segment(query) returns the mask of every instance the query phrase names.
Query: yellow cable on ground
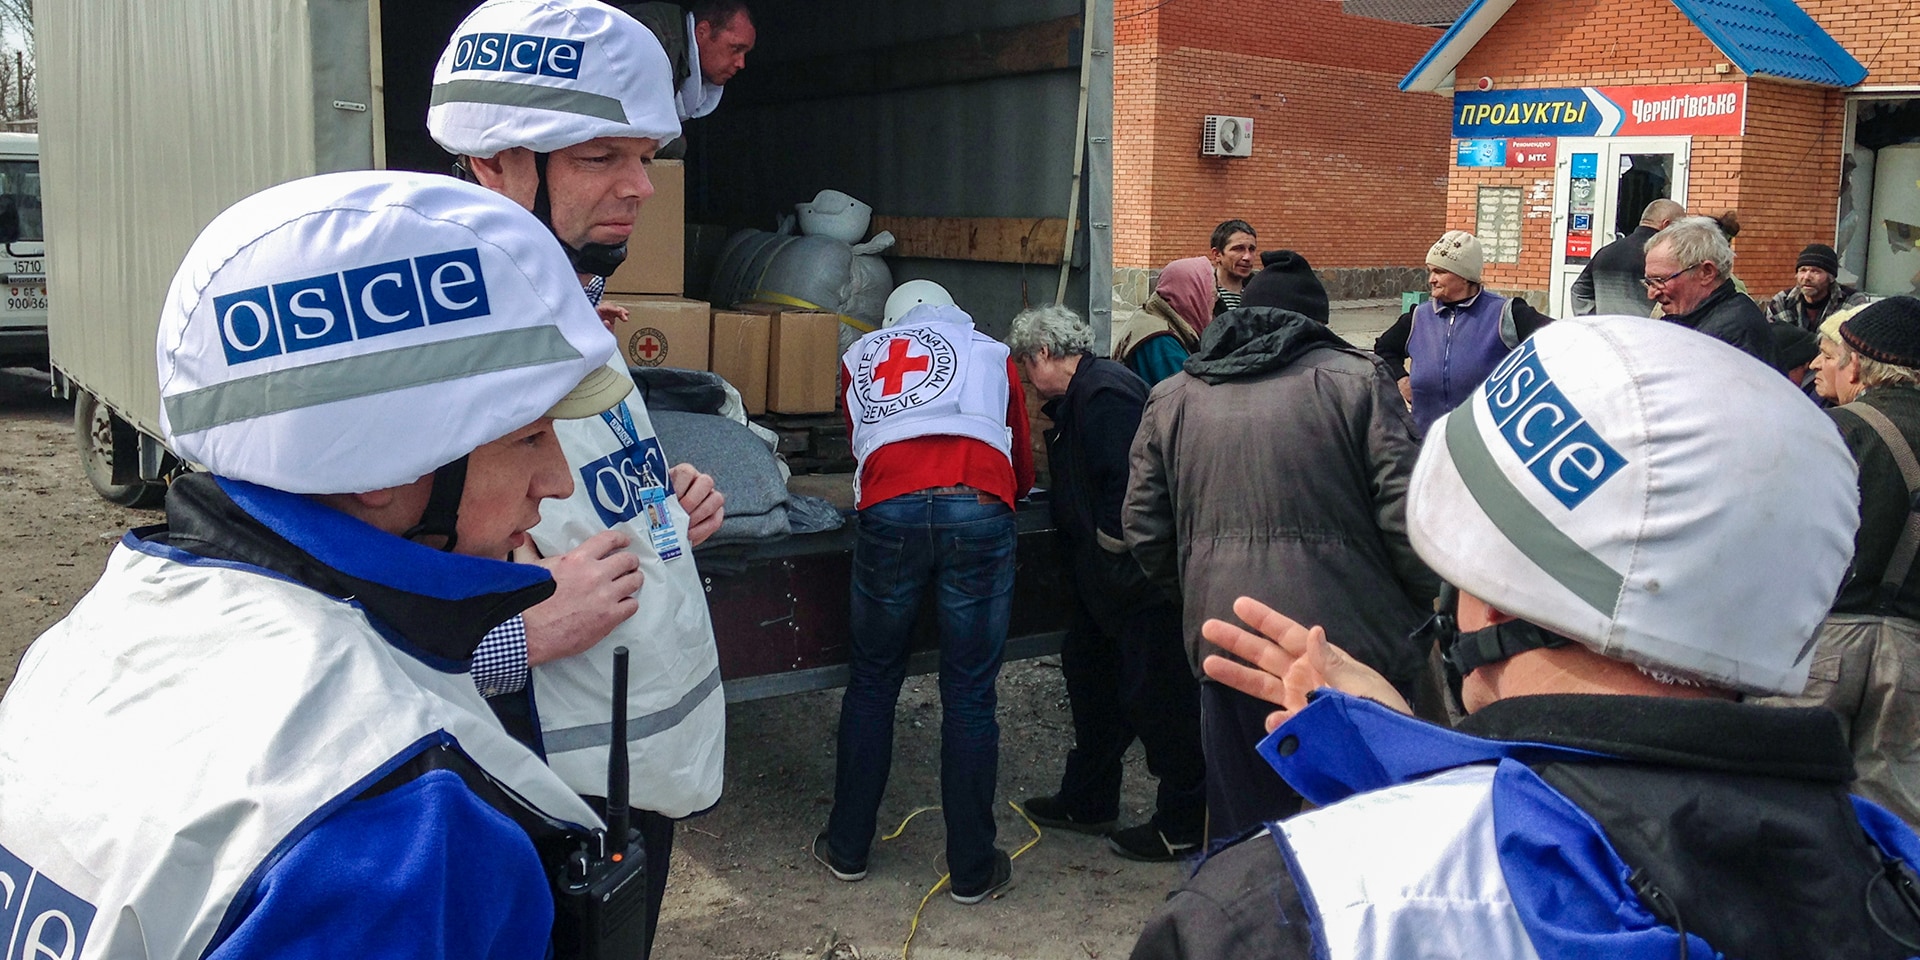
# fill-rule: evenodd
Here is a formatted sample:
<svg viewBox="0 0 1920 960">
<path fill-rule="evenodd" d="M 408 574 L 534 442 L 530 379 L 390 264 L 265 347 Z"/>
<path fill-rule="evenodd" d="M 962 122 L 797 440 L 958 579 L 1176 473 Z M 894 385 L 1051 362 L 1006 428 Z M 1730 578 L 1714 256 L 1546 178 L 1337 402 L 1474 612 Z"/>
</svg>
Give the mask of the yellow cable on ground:
<svg viewBox="0 0 1920 960">
<path fill-rule="evenodd" d="M 910 921 L 909 935 L 903 945 L 902 960 L 910 960 L 910 951 L 925 907 L 938 892 L 950 885 L 951 873 L 943 873 L 940 879 L 925 895 L 916 909 Z M 1015 809 L 1033 832 L 1034 836 L 1010 855 L 1009 860 L 1016 859 L 1039 843 L 1042 838 L 1041 830 L 1020 806 L 1009 801 L 1009 806 Z M 883 842 L 898 838 L 913 819 L 923 813 L 940 810 L 940 806 L 927 806 L 912 811 L 893 832 L 880 838 Z"/>
</svg>

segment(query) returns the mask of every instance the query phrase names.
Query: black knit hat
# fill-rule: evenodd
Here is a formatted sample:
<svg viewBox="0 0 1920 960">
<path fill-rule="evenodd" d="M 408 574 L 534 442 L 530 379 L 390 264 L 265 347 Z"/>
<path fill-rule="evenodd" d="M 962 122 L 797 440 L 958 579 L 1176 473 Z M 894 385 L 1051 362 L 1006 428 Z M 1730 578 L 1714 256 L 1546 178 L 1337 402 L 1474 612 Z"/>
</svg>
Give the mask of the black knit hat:
<svg viewBox="0 0 1920 960">
<path fill-rule="evenodd" d="M 1287 249 L 1262 253 L 1263 269 L 1249 279 L 1242 292 L 1241 307 L 1274 307 L 1299 313 L 1322 324 L 1328 323 L 1330 316 L 1329 299 L 1323 286 L 1304 257 Z"/>
<path fill-rule="evenodd" d="M 1836 251 L 1829 244 L 1808 244 L 1799 254 L 1796 264 L 1796 268 L 1811 266 L 1822 270 L 1831 275 L 1837 275 L 1839 271 L 1839 261 Z"/>
<path fill-rule="evenodd" d="M 1846 344 L 1861 355 L 1877 361 L 1903 367 L 1920 368 L 1920 300 L 1910 296 L 1894 296 L 1869 304 L 1840 325 L 1839 331 Z"/>
<path fill-rule="evenodd" d="M 1815 334 L 1792 323 L 1774 322 L 1768 324 L 1774 347 L 1777 365 L 1783 370 L 1788 370 L 1808 364 L 1819 354 L 1818 339 Z"/>
</svg>

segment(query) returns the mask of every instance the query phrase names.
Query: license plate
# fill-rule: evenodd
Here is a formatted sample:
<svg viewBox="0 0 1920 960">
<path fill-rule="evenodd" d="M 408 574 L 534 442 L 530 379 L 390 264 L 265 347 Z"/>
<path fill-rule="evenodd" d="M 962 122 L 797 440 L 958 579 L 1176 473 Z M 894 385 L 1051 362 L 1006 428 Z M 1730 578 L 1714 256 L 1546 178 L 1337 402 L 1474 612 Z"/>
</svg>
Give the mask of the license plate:
<svg viewBox="0 0 1920 960">
<path fill-rule="evenodd" d="M 48 309 L 48 301 L 45 287 L 15 285 L 7 288 L 5 309 L 9 311 L 44 311 Z"/>
</svg>

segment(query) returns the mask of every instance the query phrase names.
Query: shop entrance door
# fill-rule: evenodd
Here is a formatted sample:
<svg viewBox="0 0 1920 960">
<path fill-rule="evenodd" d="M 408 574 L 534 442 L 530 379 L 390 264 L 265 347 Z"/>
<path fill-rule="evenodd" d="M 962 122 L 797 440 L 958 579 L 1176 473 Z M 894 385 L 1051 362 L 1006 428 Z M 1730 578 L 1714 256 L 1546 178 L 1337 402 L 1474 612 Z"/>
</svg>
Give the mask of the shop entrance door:
<svg viewBox="0 0 1920 960">
<path fill-rule="evenodd" d="M 1550 315 L 1561 318 L 1573 314 L 1571 287 L 1596 250 L 1635 228 L 1645 207 L 1656 199 L 1669 198 L 1685 204 L 1690 137 L 1618 137 L 1614 138 L 1562 138 L 1558 145 L 1555 179 L 1552 264 L 1549 293 Z"/>
</svg>

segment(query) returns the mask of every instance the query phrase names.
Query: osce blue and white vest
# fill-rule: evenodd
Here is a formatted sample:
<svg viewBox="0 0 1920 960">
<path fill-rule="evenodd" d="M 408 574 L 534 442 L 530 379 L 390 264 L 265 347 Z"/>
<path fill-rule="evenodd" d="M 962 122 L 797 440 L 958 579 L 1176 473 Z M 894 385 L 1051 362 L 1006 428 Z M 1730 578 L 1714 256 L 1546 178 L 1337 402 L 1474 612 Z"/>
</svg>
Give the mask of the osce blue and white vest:
<svg viewBox="0 0 1920 960">
<path fill-rule="evenodd" d="M 1463 402 L 1482 383 L 1504 357 L 1520 342 L 1510 299 L 1483 289 L 1471 304 L 1441 316 L 1436 301 L 1428 300 L 1416 307 L 1407 349 L 1411 362 L 1412 409 L 1418 432 L 1423 436 L 1434 421 Z"/>
<path fill-rule="evenodd" d="M 552 818 L 587 827 L 602 826 L 593 812 L 533 754 L 503 731 L 465 673 L 434 668 L 385 641 L 357 606 L 256 568 L 201 558 L 129 536 L 113 553 L 98 584 L 30 648 L 0 710 L 0 919 L 0 946 L 11 944 L 7 957 L 83 960 L 105 957 L 197 958 L 204 954 L 229 910 L 282 844 L 291 844 L 342 802 L 431 745 L 454 743 L 493 778 Z"/>
<path fill-rule="evenodd" d="M 725 707 L 717 653 L 704 588 L 688 542 L 689 518 L 671 489 L 667 461 L 637 389 L 613 410 L 593 418 L 555 421 L 554 428 L 575 478 L 573 495 L 541 504 L 541 522 L 529 532 L 540 552 L 552 558 L 607 529 L 625 532 L 644 579 L 636 613 L 588 651 L 532 668 L 534 702 L 548 764 L 578 793 L 604 796 L 611 735 L 611 684 L 613 649 L 625 645 L 630 654 L 627 731 L 632 806 L 678 818 L 707 809 L 718 800 L 723 786 Z"/>
<path fill-rule="evenodd" d="M 1650 913 L 1626 880 L 1632 871 L 1615 851 L 1596 821 L 1527 766 L 1527 759 L 1606 760 L 1602 754 L 1549 744 L 1485 740 L 1408 718 L 1370 701 L 1323 690 L 1309 706 L 1259 744 L 1261 754 L 1318 809 L 1268 825 L 1267 833 L 1287 863 L 1312 928 L 1314 956 L 1337 960 L 1406 960 L 1410 958 L 1536 958 L 1603 955 L 1635 960 L 1681 956 L 1680 932 Z M 1920 837 L 1884 809 L 1853 796 L 1854 810 L 1863 830 L 1884 856 L 1920 864 Z M 1692 956 L 1719 956 L 1701 937 L 1684 933 Z M 1599 909 L 1576 909 L 1568 899 L 1609 905 Z M 1313 752 L 1298 746 L 1311 738 L 1320 744 Z"/>
<path fill-rule="evenodd" d="M 843 354 L 842 363 L 849 375 L 844 397 L 852 429 L 851 446 L 859 462 L 886 444 L 923 436 L 944 435 L 979 439 L 1012 460 L 1012 432 L 1006 420 L 1011 388 L 1005 369 L 1009 353 L 1007 346 L 977 331 L 965 313 L 953 307 L 922 306 L 909 313 L 903 323 L 862 336 Z"/>
</svg>

